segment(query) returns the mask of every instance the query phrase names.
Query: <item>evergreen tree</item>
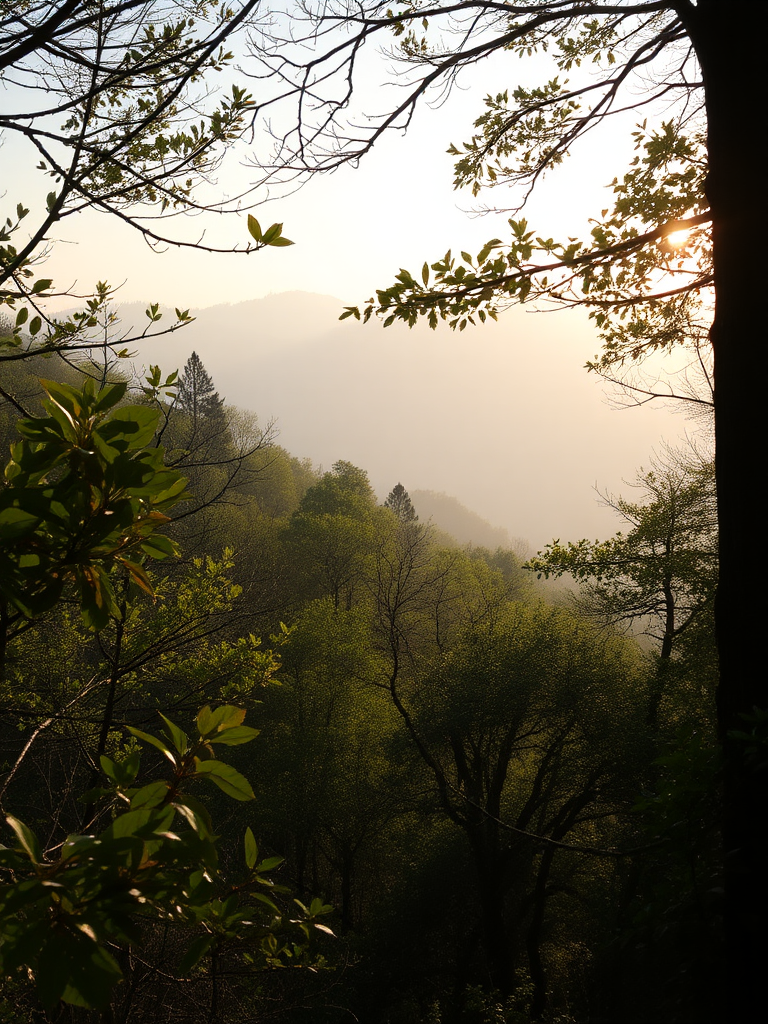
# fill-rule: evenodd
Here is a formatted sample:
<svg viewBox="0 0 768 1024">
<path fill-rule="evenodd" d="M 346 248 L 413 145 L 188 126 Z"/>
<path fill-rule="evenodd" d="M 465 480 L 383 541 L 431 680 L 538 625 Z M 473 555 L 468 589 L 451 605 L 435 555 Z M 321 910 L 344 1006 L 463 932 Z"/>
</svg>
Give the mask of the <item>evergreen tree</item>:
<svg viewBox="0 0 768 1024">
<path fill-rule="evenodd" d="M 398 483 L 389 494 L 383 505 L 390 509 L 397 517 L 399 521 L 403 523 L 417 521 L 418 516 L 412 503 L 408 493 L 401 483 Z"/>
<path fill-rule="evenodd" d="M 199 356 L 193 351 L 185 366 L 179 381 L 178 396 L 178 406 L 190 415 L 195 429 L 201 420 L 207 420 L 212 424 L 224 425 L 223 402 L 215 388 L 211 377 L 206 370 Z"/>
</svg>

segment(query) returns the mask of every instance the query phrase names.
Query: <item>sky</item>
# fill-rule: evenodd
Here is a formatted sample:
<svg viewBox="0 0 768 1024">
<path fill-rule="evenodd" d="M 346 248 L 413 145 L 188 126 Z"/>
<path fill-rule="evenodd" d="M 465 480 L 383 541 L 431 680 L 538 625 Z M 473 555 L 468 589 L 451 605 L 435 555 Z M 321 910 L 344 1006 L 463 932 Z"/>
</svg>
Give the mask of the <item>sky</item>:
<svg viewBox="0 0 768 1024">
<path fill-rule="evenodd" d="M 618 491 L 663 439 L 674 442 L 693 428 L 677 411 L 659 406 L 620 412 L 609 403 L 604 387 L 581 368 L 597 351 L 598 341 L 584 314 L 577 311 L 531 314 L 516 310 L 502 316 L 502 326 L 452 335 L 445 328 L 436 335 L 335 320 L 343 306 L 362 303 L 404 266 L 415 272 L 450 248 L 477 251 L 491 236 L 505 238 L 508 213 L 478 216 L 471 211 L 481 200 L 511 206 L 514 197 L 499 191 L 479 199 L 453 189 L 453 165 L 445 149 L 468 138 L 485 96 L 524 81 L 530 85 L 552 75 L 549 67 L 520 61 L 505 52 L 469 71 L 442 106 L 419 109 L 407 133 L 391 133 L 360 164 L 311 181 L 293 195 L 271 199 L 253 211 L 264 226 L 279 220 L 295 245 L 252 254 L 214 255 L 186 250 L 153 253 L 136 233 L 104 215 L 89 213 L 64 221 L 44 271 L 60 285 L 86 294 L 99 279 L 118 287 L 118 302 L 160 303 L 196 311 L 195 344 L 227 400 L 252 408 L 263 420 L 276 415 L 284 446 L 327 467 L 341 457 L 368 468 L 375 486 L 385 493 L 402 476 L 407 487 L 445 491 L 537 548 L 551 538 L 613 533 L 619 526 L 597 502 L 594 486 Z M 611 204 L 610 181 L 629 166 L 636 115 L 628 114 L 584 140 L 538 190 L 524 214 L 539 235 L 584 237 L 590 218 Z M 288 304 L 307 303 L 302 336 L 280 342 L 280 322 L 272 323 L 266 349 L 259 323 L 253 323 L 254 345 L 220 336 L 214 307 L 251 301 L 293 292 Z M 5 202 L 30 204 L 50 186 L 31 178 L 25 156 L 6 143 L 0 157 L 7 170 Z M 198 217 L 180 225 L 186 236 L 227 245 L 246 244 L 245 214 L 232 218 Z M 219 177 L 216 194 L 233 194 L 253 178 L 252 148 L 232 152 Z M 300 410 L 269 378 L 300 372 L 298 359 L 313 370 Z M 392 92 L 367 83 L 360 102 L 364 113 L 375 112 Z M 375 422 L 388 408 L 403 428 L 389 444 Z M 181 334 L 161 358 L 185 358 Z M 302 299 L 298 292 L 331 297 L 338 304 Z M 372 372 L 376 360 L 397 373 Z"/>
<path fill-rule="evenodd" d="M 63 221 L 45 273 L 61 283 L 86 291 L 99 279 L 119 287 L 122 301 L 163 301 L 182 308 L 240 301 L 294 289 L 340 296 L 346 304 L 357 304 L 391 281 L 401 265 L 418 270 L 426 258 L 432 263 L 450 247 L 477 251 L 488 238 L 508 235 L 507 214 L 473 216 L 480 203 L 514 204 L 515 195 L 502 189 L 474 199 L 469 191 L 453 191 L 453 159 L 445 152 L 451 143 L 460 144 L 471 136 L 473 121 L 484 109 L 483 98 L 517 84 L 536 85 L 553 75 L 552 65 L 538 58 L 522 60 L 502 52 L 465 71 L 445 103 L 437 93 L 418 109 L 407 133 L 393 132 L 382 137 L 357 168 L 346 166 L 331 175 L 315 178 L 292 196 L 258 193 L 264 202 L 253 211 L 263 225 L 279 221 L 295 246 L 248 255 L 218 255 L 175 249 L 155 255 L 139 235 L 105 214 L 88 213 Z M 580 144 L 535 194 L 525 214 L 539 234 L 561 236 L 586 232 L 589 218 L 610 204 L 609 182 L 626 168 L 632 153 L 631 132 L 638 116 L 630 112 Z M 2 157 L 7 198 L 33 207 L 50 189 L 50 178 L 30 175 L 30 152 L 15 151 L 13 140 L 6 140 Z M 174 219 L 172 229 L 189 241 L 199 239 L 225 246 L 245 245 L 249 238 L 244 214 L 230 218 L 208 215 Z M 230 197 L 252 183 L 259 172 L 248 165 L 270 153 L 267 137 L 258 134 L 253 145 L 246 142 L 229 154 L 210 197 Z M 378 58 L 370 62 L 382 81 L 375 82 L 372 71 L 364 76 L 356 113 L 362 121 L 400 99 L 400 86 L 393 82 L 387 59 Z M 290 121 L 289 108 L 266 112 L 273 130 Z M 246 81 L 259 102 L 260 83 Z M 244 71 L 252 68 L 243 56 Z"/>
</svg>

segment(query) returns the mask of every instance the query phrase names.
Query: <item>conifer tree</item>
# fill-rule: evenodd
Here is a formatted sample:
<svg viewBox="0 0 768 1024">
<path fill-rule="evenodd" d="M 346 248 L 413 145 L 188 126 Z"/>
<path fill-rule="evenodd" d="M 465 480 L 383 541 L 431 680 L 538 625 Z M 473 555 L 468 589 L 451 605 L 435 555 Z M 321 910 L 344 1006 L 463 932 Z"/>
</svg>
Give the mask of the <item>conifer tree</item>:
<svg viewBox="0 0 768 1024">
<path fill-rule="evenodd" d="M 191 416 L 193 426 L 196 430 L 201 420 L 207 420 L 211 424 L 224 425 L 223 402 L 215 388 L 211 377 L 206 370 L 199 356 L 193 351 L 185 366 L 179 381 L 177 405 Z"/>
<path fill-rule="evenodd" d="M 398 483 L 389 494 L 383 505 L 390 509 L 397 517 L 401 523 L 413 522 L 419 519 L 408 493 L 401 483 Z"/>
</svg>

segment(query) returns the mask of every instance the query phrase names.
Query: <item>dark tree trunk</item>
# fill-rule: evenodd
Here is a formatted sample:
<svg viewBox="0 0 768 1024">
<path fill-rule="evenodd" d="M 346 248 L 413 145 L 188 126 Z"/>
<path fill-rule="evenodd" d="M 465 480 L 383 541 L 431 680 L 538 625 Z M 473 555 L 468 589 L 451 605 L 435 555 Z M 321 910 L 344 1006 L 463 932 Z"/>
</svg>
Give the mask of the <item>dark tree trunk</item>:
<svg viewBox="0 0 768 1024">
<path fill-rule="evenodd" d="M 341 863 L 341 918 L 342 928 L 345 933 L 350 931 L 354 928 L 352 887 L 355 855 L 353 851 L 346 849 L 342 852 Z"/>
<path fill-rule="evenodd" d="M 764 249 L 768 235 L 768 206 L 764 197 L 768 162 L 768 79 L 765 74 L 765 42 L 768 37 L 768 3 L 701 0 L 689 11 L 690 31 L 701 64 L 706 96 L 709 169 L 706 189 L 712 212 L 716 309 L 711 335 L 715 359 L 716 470 L 720 547 L 720 576 L 715 608 L 719 660 L 718 721 L 723 742 L 725 801 L 724 836 L 729 1019 L 747 1022 L 762 1019 L 765 1010 L 762 974 L 766 958 L 766 917 L 768 913 L 768 875 L 765 864 L 768 806 L 766 784 L 744 756 L 744 747 L 728 736 L 732 730 L 746 728 L 741 716 L 766 707 L 765 631 L 765 590 L 759 570 L 745 556 L 765 534 L 765 507 L 757 492 L 765 463 L 765 392 L 768 379 L 768 337 Z"/>
<path fill-rule="evenodd" d="M 549 874 L 557 847 L 547 845 L 543 851 L 533 895 L 533 912 L 526 939 L 530 973 L 534 989 L 530 1012 L 530 1019 L 537 1022 L 541 1019 L 547 1007 L 547 980 L 541 956 L 541 945 L 543 936 Z"/>
<path fill-rule="evenodd" d="M 505 920 L 505 887 L 506 867 L 499 849 L 498 836 L 494 834 L 489 822 L 467 827 L 466 831 L 472 847 L 477 875 L 478 890 L 483 940 L 489 976 L 493 988 L 506 998 L 515 990 L 515 972 L 513 942 Z"/>
</svg>

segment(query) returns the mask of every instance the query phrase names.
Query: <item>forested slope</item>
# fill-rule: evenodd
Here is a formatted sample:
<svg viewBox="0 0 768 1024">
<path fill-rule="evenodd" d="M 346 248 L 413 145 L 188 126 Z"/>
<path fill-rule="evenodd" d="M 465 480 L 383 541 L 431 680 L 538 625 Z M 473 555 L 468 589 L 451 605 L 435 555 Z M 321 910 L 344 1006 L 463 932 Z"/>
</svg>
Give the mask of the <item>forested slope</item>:
<svg viewBox="0 0 768 1024">
<path fill-rule="evenodd" d="M 401 485 L 380 505 L 364 469 L 340 460 L 323 474 L 278 446 L 256 419 L 225 407 L 201 361 L 190 358 L 179 382 L 148 382 L 129 401 L 159 416 L 146 450 L 163 445 L 165 464 L 187 479 L 187 496 L 170 507 L 161 538 L 109 571 L 117 608 L 102 620 L 80 617 L 78 591 L 67 582 L 55 603 L 19 614 L 20 597 L 3 592 L 7 653 L 1 693 L 3 809 L 40 838 L 29 886 L 66 878 L 60 849 L 75 836 L 114 835 L 119 815 L 122 776 L 167 795 L 162 754 L 177 734 L 146 748 L 165 717 L 187 730 L 202 706 L 241 708 L 261 735 L 223 752 L 231 771 L 211 801 L 198 760 L 190 797 L 180 805 L 209 860 L 195 884 L 216 886 L 216 899 L 203 914 L 174 907 L 156 895 L 127 914 L 135 926 L 107 934 L 90 914 L 118 899 L 119 873 L 38 920 L 21 893 L 23 850 L 2 868 L 6 894 L 0 908 L 18 938 L 2 991 L 2 1020 L 161 1022 L 348 1021 L 454 1024 L 535 1021 L 705 1021 L 717 994 L 717 763 L 713 751 L 711 604 L 716 572 L 709 465 L 669 461 L 627 513 L 623 537 L 598 545 L 554 545 L 524 568 L 514 550 L 445 545 Z M 40 919 L 74 948 L 105 949 L 115 970 L 99 988 L 78 977 L 58 992 L 41 982 L 46 944 Z M 3 386 L 40 417 L 38 372 L 80 387 L 77 371 L 47 360 L 45 368 L 28 362 Z M 585 581 L 578 608 L 551 607 L 541 596 L 535 574 L 571 573 Z M 644 654 L 621 627 L 656 615 L 653 650 Z M 315 896 L 333 907 L 308 945 L 295 921 L 319 914 Z M 245 927 L 265 906 L 266 895 L 278 913 L 255 944 Z M 2 408 L 4 446 L 13 443 L 21 408 Z M 247 866 L 253 870 L 259 843 L 261 877 L 243 875 L 243 837 Z"/>
</svg>

